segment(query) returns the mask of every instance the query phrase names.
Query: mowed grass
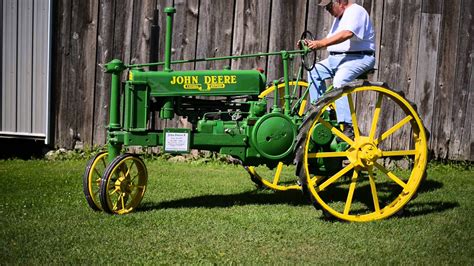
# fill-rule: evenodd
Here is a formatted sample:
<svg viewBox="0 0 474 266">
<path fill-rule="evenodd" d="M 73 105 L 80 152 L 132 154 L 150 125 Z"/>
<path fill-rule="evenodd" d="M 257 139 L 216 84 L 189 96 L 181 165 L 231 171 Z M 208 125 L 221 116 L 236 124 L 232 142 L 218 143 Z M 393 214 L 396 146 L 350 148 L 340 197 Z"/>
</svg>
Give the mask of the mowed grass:
<svg viewBox="0 0 474 266">
<path fill-rule="evenodd" d="M 345 263 L 380 264 L 451 264 L 474 265 L 474 175 L 471 167 L 461 166 L 430 165 L 428 177 L 421 187 L 419 196 L 409 203 L 403 216 L 370 223 L 352 223 L 324 220 L 320 211 L 315 210 L 298 191 L 277 193 L 270 191 L 256 190 L 247 173 L 240 166 L 224 165 L 196 165 L 155 160 L 146 162 L 149 173 L 148 189 L 140 208 L 134 213 L 121 217 L 90 210 L 83 195 L 81 180 L 86 161 L 11 160 L 0 162 L 0 179 L 2 183 L 0 197 L 0 259 L 2 264 L 173 264 L 219 263 L 258 264 L 337 264 Z"/>
</svg>

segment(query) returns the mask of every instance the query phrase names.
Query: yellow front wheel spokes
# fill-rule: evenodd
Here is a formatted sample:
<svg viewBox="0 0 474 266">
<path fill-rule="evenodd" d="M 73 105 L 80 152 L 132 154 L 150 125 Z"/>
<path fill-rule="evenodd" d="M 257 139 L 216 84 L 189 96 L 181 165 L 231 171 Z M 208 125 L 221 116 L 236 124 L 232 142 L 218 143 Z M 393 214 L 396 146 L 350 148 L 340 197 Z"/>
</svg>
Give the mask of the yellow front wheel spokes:
<svg viewBox="0 0 474 266">
<path fill-rule="evenodd" d="M 113 160 L 107 168 L 103 177 L 100 190 L 100 199 L 102 207 L 106 212 L 116 214 L 125 214 L 131 212 L 139 205 L 145 193 L 147 181 L 147 171 L 144 162 L 137 156 L 128 154 L 124 154 Z"/>
<path fill-rule="evenodd" d="M 326 107 L 321 108 L 319 113 L 314 118 L 305 142 L 303 164 L 307 188 L 314 202 L 321 206 L 325 212 L 343 220 L 360 222 L 381 219 L 391 216 L 401 210 L 415 193 L 421 181 L 426 169 L 427 159 L 427 139 L 422 122 L 412 105 L 399 94 L 385 87 L 379 86 L 362 86 L 348 89 L 325 105 L 329 105 L 342 96 L 348 96 L 349 105 L 354 128 L 354 139 L 347 138 L 339 129 L 323 119 L 322 114 Z M 350 145 L 346 151 L 321 151 L 315 150 L 311 138 L 312 132 L 317 124 L 322 124 L 343 141 Z M 338 170 L 321 179 L 314 180 L 314 176 L 318 175 L 318 170 L 314 165 L 315 160 L 344 160 L 348 162 Z M 367 106 L 374 106 L 371 110 L 357 113 L 357 105 L 354 99 L 373 99 L 372 104 L 363 103 Z"/>
<path fill-rule="evenodd" d="M 88 205 L 94 210 L 98 211 L 102 209 L 99 199 L 99 193 L 100 183 L 107 164 L 107 157 L 108 153 L 102 152 L 96 155 L 90 159 L 86 167 L 83 177 L 83 191 L 85 195 Z"/>
<path fill-rule="evenodd" d="M 283 162 L 279 162 L 274 169 L 269 169 L 265 166 L 256 167 L 252 166 L 246 167 L 247 172 L 250 174 L 252 181 L 256 184 L 258 188 L 262 188 L 266 187 L 276 191 L 297 190 L 301 188 L 299 184 L 297 184 L 297 179 L 294 174 L 295 172 L 294 167 L 290 166 L 286 166 Z"/>
</svg>

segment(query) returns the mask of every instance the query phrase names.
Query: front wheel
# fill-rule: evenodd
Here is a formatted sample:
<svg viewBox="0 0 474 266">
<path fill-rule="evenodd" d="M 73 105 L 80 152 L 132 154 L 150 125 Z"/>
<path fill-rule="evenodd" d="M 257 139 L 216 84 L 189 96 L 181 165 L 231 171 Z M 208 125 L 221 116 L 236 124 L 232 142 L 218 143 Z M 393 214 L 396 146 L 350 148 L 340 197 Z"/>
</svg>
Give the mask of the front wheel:
<svg viewBox="0 0 474 266">
<path fill-rule="evenodd" d="M 323 209 L 323 213 L 331 215 L 343 220 L 361 222 L 386 218 L 401 211 L 415 193 L 425 173 L 427 161 L 427 136 L 423 125 L 413 105 L 406 100 L 401 93 L 391 90 L 383 84 L 365 82 L 349 86 L 333 91 L 318 101 L 313 111 L 303 125 L 299 137 L 299 164 L 302 168 L 300 177 L 304 190 L 308 192 L 315 206 Z M 354 137 L 346 136 L 338 127 L 324 119 L 323 115 L 328 106 L 346 95 L 349 104 L 354 130 Z M 345 150 L 333 151 L 319 147 L 315 141 L 315 129 L 325 128 L 348 146 Z M 338 163 L 340 168 L 333 171 L 326 171 L 324 178 L 315 178 L 319 173 L 324 172 L 324 167 L 338 161 L 346 161 L 342 164 Z M 355 99 L 372 99 L 369 103 L 356 106 Z"/>
<path fill-rule="evenodd" d="M 106 169 L 100 185 L 100 200 L 102 208 L 105 212 L 113 214 L 126 214 L 134 210 L 140 203 L 143 198 L 146 189 L 147 179 L 147 170 L 143 161 L 138 156 L 130 154 L 124 154 L 117 157 L 108 165 Z"/>
<path fill-rule="evenodd" d="M 99 191 L 100 183 L 107 165 L 107 157 L 108 153 L 104 152 L 100 152 L 88 161 L 85 171 L 83 175 L 83 191 L 87 202 L 91 209 L 98 211 L 102 210 L 99 199 Z"/>
</svg>

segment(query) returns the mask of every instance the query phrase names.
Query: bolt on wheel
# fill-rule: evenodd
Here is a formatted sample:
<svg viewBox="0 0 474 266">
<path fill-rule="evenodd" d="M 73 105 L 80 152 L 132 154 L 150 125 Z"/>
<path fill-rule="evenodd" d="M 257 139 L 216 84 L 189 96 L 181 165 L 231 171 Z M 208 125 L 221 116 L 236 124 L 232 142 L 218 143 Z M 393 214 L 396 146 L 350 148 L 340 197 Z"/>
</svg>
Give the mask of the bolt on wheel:
<svg viewBox="0 0 474 266">
<path fill-rule="evenodd" d="M 117 214 L 125 214 L 134 210 L 140 203 L 143 198 L 146 189 L 147 179 L 147 171 L 144 162 L 137 156 L 129 154 L 123 154 L 114 159 L 107 167 L 104 175 L 101 181 L 100 188 L 100 200 L 103 210 L 108 213 Z"/>
<path fill-rule="evenodd" d="M 343 220 L 362 222 L 386 218 L 402 210 L 415 193 L 425 173 L 427 161 L 427 137 L 422 122 L 413 106 L 402 95 L 383 86 L 363 86 L 345 87 L 335 96 L 325 101 L 310 123 L 309 131 L 304 140 L 304 149 L 300 179 L 309 193 L 314 204 L 320 205 L 323 211 Z M 327 106 L 344 96 L 347 97 L 353 123 L 354 137 L 350 138 L 342 133 L 340 129 L 321 118 Z M 347 143 L 348 147 L 345 151 L 325 151 L 315 148 L 312 138 L 313 132 L 318 125 L 330 130 L 333 134 Z M 345 164 L 322 179 L 313 177 L 321 170 L 316 167 L 318 160 L 345 160 Z M 365 105 L 355 106 L 355 99 L 372 99 L 372 107 Z"/>
<path fill-rule="evenodd" d="M 104 172 L 107 165 L 107 152 L 100 152 L 88 161 L 83 177 L 83 191 L 85 195 L 86 200 L 88 204 L 93 210 L 98 211 L 102 210 L 99 199 L 99 193 L 100 183 Z"/>
</svg>

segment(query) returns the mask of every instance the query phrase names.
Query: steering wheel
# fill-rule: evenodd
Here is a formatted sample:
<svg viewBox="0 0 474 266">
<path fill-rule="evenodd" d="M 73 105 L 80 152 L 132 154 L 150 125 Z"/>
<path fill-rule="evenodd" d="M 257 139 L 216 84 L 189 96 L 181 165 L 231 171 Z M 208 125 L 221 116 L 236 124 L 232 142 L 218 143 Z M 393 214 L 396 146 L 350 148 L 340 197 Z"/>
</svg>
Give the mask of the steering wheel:
<svg viewBox="0 0 474 266">
<path fill-rule="evenodd" d="M 309 31 L 304 31 L 301 36 L 299 41 L 298 44 L 299 49 L 305 50 L 301 57 L 302 57 L 302 64 L 304 68 L 308 71 L 310 71 L 314 68 L 316 61 L 316 51 L 314 50 L 310 50 L 305 43 L 305 40 L 314 40 L 313 34 Z"/>
</svg>

